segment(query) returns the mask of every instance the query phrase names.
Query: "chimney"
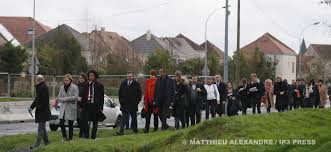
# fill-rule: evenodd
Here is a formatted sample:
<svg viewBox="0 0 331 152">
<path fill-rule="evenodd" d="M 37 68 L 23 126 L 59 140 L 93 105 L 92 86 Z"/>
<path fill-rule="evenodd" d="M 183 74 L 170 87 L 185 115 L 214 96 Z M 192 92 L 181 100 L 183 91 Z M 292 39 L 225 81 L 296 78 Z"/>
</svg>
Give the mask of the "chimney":
<svg viewBox="0 0 331 152">
<path fill-rule="evenodd" d="M 105 27 L 101 27 L 101 31 L 104 32 L 105 31 Z"/>
<path fill-rule="evenodd" d="M 151 30 L 147 30 L 146 36 L 146 40 L 149 40 L 147 41 L 151 40 Z"/>
</svg>

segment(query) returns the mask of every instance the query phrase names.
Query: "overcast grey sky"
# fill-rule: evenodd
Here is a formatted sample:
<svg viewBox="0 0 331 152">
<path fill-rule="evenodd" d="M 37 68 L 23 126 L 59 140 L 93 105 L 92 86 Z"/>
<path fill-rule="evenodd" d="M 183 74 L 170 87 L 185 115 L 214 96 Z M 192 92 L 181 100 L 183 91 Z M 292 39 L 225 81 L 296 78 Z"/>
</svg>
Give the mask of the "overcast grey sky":
<svg viewBox="0 0 331 152">
<path fill-rule="evenodd" d="M 128 39 L 132 40 L 145 33 L 149 29 L 156 35 L 160 37 L 175 36 L 180 33 L 182 33 L 196 42 L 200 44 L 204 41 L 204 23 L 209 13 L 214 9 L 225 5 L 225 0 L 55 0 L 36 0 L 36 19 L 53 28 L 60 24 L 65 23 L 81 32 L 94 29 L 96 27 L 106 27 L 106 30 L 116 32 L 122 35 Z M 325 6 L 318 4 L 318 0 L 242 0 L 241 19 L 241 47 L 246 45 L 265 33 L 269 32 L 296 51 L 298 51 L 300 34 L 306 26 L 315 22 L 320 21 L 320 25 L 310 27 L 304 32 L 304 36 L 308 44 L 312 43 L 331 44 L 331 27 L 327 27 L 331 24 L 331 6 Z M 33 0 L 2 0 L 0 3 L 1 8 L 0 13 L 1 16 L 32 16 L 33 4 Z M 213 15 L 208 24 L 208 39 L 219 47 L 224 51 L 224 30 L 225 10 L 221 8 Z M 231 11 L 229 27 L 229 54 L 232 55 L 236 45 L 236 30 L 237 0 L 229 0 L 231 6 L 230 11 Z"/>
</svg>

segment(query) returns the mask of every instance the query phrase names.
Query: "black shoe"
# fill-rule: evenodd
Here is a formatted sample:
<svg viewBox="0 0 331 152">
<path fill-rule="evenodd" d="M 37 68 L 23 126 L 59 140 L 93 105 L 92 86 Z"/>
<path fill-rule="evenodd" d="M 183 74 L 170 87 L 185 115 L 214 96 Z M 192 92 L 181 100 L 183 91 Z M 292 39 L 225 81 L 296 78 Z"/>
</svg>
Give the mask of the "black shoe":
<svg viewBox="0 0 331 152">
<path fill-rule="evenodd" d="M 157 132 L 158 130 L 158 128 L 154 128 L 154 130 L 152 131 Z"/>
<path fill-rule="evenodd" d="M 46 146 L 50 144 L 50 142 L 45 142 L 44 145 Z"/>
<path fill-rule="evenodd" d="M 149 130 L 145 128 L 146 129 L 143 129 L 144 134 L 145 133 L 149 133 Z"/>
<path fill-rule="evenodd" d="M 138 132 L 138 130 L 133 130 L 133 131 L 136 135 Z"/>
<path fill-rule="evenodd" d="M 113 135 L 118 136 L 122 136 L 124 134 L 120 132 L 117 132 Z"/>
</svg>

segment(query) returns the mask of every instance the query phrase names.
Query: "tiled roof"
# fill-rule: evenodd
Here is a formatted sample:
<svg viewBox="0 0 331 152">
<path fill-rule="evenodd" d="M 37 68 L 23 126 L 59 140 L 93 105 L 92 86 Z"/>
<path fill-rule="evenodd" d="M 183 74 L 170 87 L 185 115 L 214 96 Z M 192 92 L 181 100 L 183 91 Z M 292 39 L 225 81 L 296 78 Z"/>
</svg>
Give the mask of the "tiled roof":
<svg viewBox="0 0 331 152">
<path fill-rule="evenodd" d="M 296 55 L 295 51 L 290 48 L 282 42 L 270 34 L 268 33 L 265 34 L 253 42 L 249 44 L 242 48 L 241 49 L 242 51 L 247 53 L 250 52 L 254 52 L 257 48 L 262 52 L 265 54 L 271 54 L 275 55 L 276 54 L 287 55 L 291 55 L 295 56 Z"/>
<path fill-rule="evenodd" d="M 32 29 L 32 23 L 33 19 L 30 17 L 0 17 L 0 24 L 1 24 L 6 27 L 11 34 L 22 44 L 24 44 L 32 40 L 32 36 L 27 34 L 28 31 Z M 37 37 L 51 30 L 51 28 L 37 21 L 36 22 L 36 35 Z"/>
<path fill-rule="evenodd" d="M 193 42 L 193 41 L 182 34 L 180 34 L 175 37 L 177 38 L 182 38 L 187 41 L 187 44 L 188 42 L 191 46 L 192 47 L 196 50 L 204 50 L 204 47 L 199 46 L 197 43 Z"/>
<path fill-rule="evenodd" d="M 325 44 L 311 44 L 310 48 L 311 46 L 315 51 L 321 58 L 330 59 L 331 59 L 331 45 Z"/>
<path fill-rule="evenodd" d="M 207 40 L 207 41 L 201 44 L 200 47 L 204 47 L 203 48 L 205 47 L 205 43 L 207 43 L 207 50 L 212 52 L 216 53 L 216 55 L 220 58 L 224 58 L 224 52 L 212 43 L 211 42 Z"/>
</svg>

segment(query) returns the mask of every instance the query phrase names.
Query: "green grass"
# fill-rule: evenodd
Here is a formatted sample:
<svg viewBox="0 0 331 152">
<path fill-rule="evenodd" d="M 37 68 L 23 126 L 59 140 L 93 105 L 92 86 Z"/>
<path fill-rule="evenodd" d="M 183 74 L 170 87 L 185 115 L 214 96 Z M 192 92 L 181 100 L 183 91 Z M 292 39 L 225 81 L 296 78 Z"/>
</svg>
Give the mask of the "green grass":
<svg viewBox="0 0 331 152">
<path fill-rule="evenodd" d="M 267 115 L 231 117 L 227 118 L 217 118 L 187 129 L 173 131 L 155 132 L 157 133 L 129 135 L 118 137 L 113 136 L 114 130 L 103 130 L 98 133 L 100 138 L 96 141 L 84 140 L 75 140 L 70 143 L 60 142 L 60 133 L 51 133 L 50 136 L 52 143 L 48 146 L 37 149 L 38 152 L 47 151 L 63 152 L 70 151 L 91 151 L 95 152 L 104 151 L 139 151 L 143 152 L 148 151 L 234 151 L 266 151 L 275 152 L 282 151 L 295 152 L 330 151 L 331 147 L 331 109 L 311 109 L 309 110 L 300 110 L 291 112 L 279 113 L 274 113 Z M 230 145 L 230 140 L 237 140 L 242 139 L 248 140 L 251 139 L 269 139 L 274 141 L 281 140 L 297 140 L 302 139 L 311 140 L 315 140 L 316 144 L 312 145 L 300 145 L 296 144 L 282 145 L 278 144 L 272 145 Z M 18 147 L 23 147 L 33 143 L 34 136 L 30 135 L 15 135 L 17 136 L 0 137 L 0 147 L 6 151 Z M 187 141 L 194 139 L 227 140 L 229 144 L 223 145 L 199 145 L 183 144 L 183 140 Z"/>
<path fill-rule="evenodd" d="M 19 101 L 17 99 L 13 98 L 0 98 L 0 102 L 6 102 L 15 101 Z"/>
</svg>

